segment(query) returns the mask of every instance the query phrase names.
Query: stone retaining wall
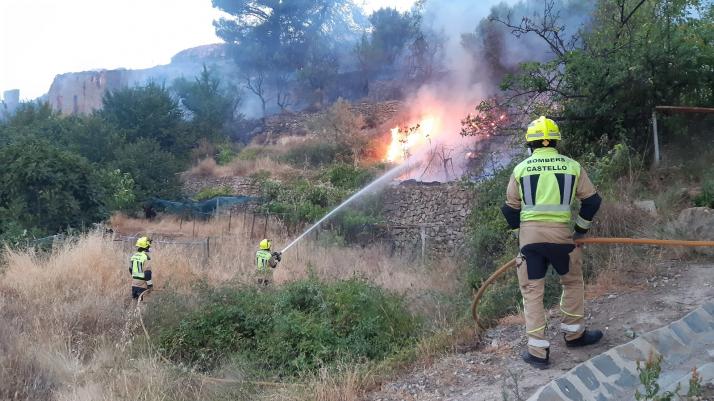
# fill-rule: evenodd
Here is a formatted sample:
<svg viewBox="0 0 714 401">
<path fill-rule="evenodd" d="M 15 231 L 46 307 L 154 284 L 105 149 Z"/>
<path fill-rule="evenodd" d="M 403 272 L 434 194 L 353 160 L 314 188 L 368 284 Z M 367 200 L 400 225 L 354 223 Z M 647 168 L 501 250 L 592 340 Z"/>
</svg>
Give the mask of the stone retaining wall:
<svg viewBox="0 0 714 401">
<path fill-rule="evenodd" d="M 470 213 L 474 193 L 462 185 L 454 183 L 427 183 L 405 182 L 399 185 L 387 189 L 384 194 L 383 213 L 395 248 L 400 250 L 422 252 L 429 255 L 449 253 L 464 246 L 466 238 L 466 221 Z"/>
<path fill-rule="evenodd" d="M 235 195 L 256 196 L 260 196 L 260 189 L 259 185 L 255 183 L 253 179 L 246 177 L 233 176 L 235 177 L 195 177 L 185 178 L 183 184 L 183 193 L 190 197 L 193 196 L 205 188 L 224 187 L 229 187 Z"/>
</svg>

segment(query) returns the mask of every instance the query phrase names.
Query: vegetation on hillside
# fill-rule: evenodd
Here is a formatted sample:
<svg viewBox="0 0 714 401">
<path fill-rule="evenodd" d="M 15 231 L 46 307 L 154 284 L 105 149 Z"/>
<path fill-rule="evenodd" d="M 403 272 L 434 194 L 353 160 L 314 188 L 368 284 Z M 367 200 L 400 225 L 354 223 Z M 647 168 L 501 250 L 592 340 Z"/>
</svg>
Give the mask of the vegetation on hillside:
<svg viewBox="0 0 714 401">
<path fill-rule="evenodd" d="M 175 84 L 178 95 L 174 96 L 169 88 L 152 83 L 107 93 L 103 101 L 103 108 L 91 115 L 63 117 L 51 110 L 48 104 L 25 103 L 6 123 L 0 123 L 0 157 L 5 167 L 0 174 L 4 189 L 0 195 L 0 240 L 12 242 L 90 226 L 119 210 L 135 210 L 139 203 L 151 197 L 178 197 L 180 193 L 178 174 L 189 165 L 193 152 L 203 143 L 222 143 L 228 140 L 226 128 L 236 120 L 235 108 L 240 99 L 227 93 L 210 71 L 205 70 L 194 82 L 183 80 Z"/>
</svg>

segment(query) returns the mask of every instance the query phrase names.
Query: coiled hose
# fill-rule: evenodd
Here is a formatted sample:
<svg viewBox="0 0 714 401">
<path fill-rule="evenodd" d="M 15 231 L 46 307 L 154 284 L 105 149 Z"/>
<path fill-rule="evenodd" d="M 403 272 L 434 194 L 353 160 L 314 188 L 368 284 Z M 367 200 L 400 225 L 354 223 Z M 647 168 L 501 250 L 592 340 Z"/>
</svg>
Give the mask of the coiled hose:
<svg viewBox="0 0 714 401">
<path fill-rule="evenodd" d="M 602 238 L 595 237 L 591 238 L 582 238 L 575 241 L 577 245 L 588 244 L 619 244 L 642 245 L 671 246 L 694 247 L 714 247 L 714 241 L 699 241 L 677 240 L 648 239 L 632 238 Z M 476 326 L 477 331 L 485 329 L 478 316 L 478 307 L 480 300 L 489 286 L 497 279 L 507 271 L 516 265 L 515 258 L 498 268 L 492 275 L 487 278 L 479 288 L 474 297 L 471 307 L 471 313 Z"/>
</svg>

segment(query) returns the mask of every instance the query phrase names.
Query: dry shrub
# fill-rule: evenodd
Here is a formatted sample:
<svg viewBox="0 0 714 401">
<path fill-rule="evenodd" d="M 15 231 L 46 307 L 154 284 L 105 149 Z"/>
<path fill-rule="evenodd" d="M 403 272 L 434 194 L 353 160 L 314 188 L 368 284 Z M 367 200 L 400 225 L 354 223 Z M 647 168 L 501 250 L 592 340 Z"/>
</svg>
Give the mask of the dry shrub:
<svg viewBox="0 0 714 401">
<path fill-rule="evenodd" d="M 218 175 L 216 173 L 219 168 L 216 162 L 213 158 L 207 158 L 200 161 L 197 165 L 193 167 L 189 170 L 188 174 L 192 176 L 207 177 L 214 177 Z"/>
<path fill-rule="evenodd" d="M 241 176 L 252 176 L 264 172 L 270 173 L 270 177 L 281 180 L 287 180 L 295 178 L 303 174 L 304 172 L 296 169 L 290 165 L 279 162 L 273 158 L 261 157 L 254 160 L 247 160 L 237 159 L 224 166 L 227 173 L 226 175 Z"/>
<path fill-rule="evenodd" d="M 643 237 L 650 231 L 657 221 L 655 217 L 651 215 L 647 212 L 627 204 L 608 202 L 603 202 L 600 209 L 595 218 L 592 229 L 588 236 L 599 237 Z"/>
<path fill-rule="evenodd" d="M 351 366 L 344 366 L 339 369 L 337 373 L 330 373 L 325 369 L 321 369 L 318 381 L 313 385 L 315 401 L 356 401 L 360 399 L 362 385 L 361 380 L 361 375 Z"/>
<path fill-rule="evenodd" d="M 513 314 L 503 317 L 498 320 L 498 326 L 521 326 L 525 324 L 524 314 L 520 313 L 518 314 Z"/>
<path fill-rule="evenodd" d="M 245 177 L 249 177 L 266 172 L 270 173 L 270 177 L 281 180 L 287 180 L 295 178 L 305 174 L 306 172 L 295 168 L 270 157 L 260 157 L 255 159 L 236 159 L 225 165 L 218 165 L 213 158 L 203 159 L 183 175 L 186 177 L 202 177 L 206 178 L 217 177 L 231 177 L 236 176 Z"/>
</svg>

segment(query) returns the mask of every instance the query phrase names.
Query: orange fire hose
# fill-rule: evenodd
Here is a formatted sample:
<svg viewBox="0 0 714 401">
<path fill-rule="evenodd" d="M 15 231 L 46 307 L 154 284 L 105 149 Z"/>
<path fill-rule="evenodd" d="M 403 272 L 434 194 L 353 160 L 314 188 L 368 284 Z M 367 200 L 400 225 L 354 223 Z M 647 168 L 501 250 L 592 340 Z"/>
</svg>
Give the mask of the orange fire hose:
<svg viewBox="0 0 714 401">
<path fill-rule="evenodd" d="M 594 237 L 592 238 L 582 238 L 575 241 L 577 245 L 586 244 L 620 244 L 643 245 L 670 246 L 697 247 L 714 247 L 714 241 L 698 241 L 676 240 L 621 238 L 600 238 Z M 478 330 L 484 329 L 478 315 L 478 307 L 480 300 L 489 286 L 504 273 L 516 265 L 516 259 L 512 260 L 498 268 L 492 275 L 487 278 L 479 288 L 474 297 L 471 307 L 471 313 Z"/>
</svg>

